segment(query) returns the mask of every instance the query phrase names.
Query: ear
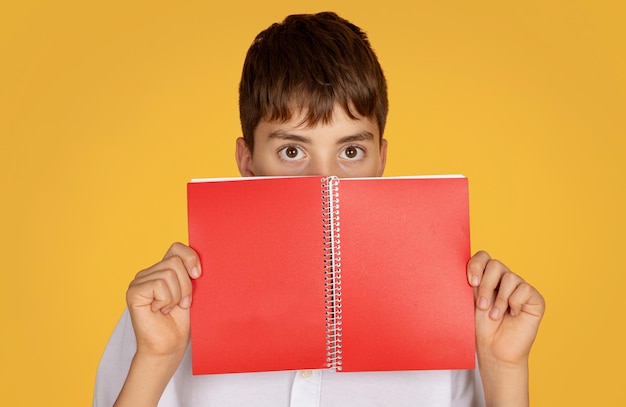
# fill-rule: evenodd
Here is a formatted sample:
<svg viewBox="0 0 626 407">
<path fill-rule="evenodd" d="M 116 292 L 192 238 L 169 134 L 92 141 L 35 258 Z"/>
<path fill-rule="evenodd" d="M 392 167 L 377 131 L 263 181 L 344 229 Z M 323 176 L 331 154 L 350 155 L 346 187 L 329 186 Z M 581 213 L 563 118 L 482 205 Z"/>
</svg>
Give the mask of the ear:
<svg viewBox="0 0 626 407">
<path fill-rule="evenodd" d="M 387 144 L 388 144 L 386 139 L 381 139 L 380 152 L 380 160 L 379 165 L 378 172 L 377 176 L 382 176 L 386 165 L 387 151 Z"/>
<path fill-rule="evenodd" d="M 240 136 L 236 141 L 236 159 L 238 168 L 240 173 L 242 177 L 255 176 L 254 172 L 252 168 L 252 154 L 245 140 Z"/>
</svg>

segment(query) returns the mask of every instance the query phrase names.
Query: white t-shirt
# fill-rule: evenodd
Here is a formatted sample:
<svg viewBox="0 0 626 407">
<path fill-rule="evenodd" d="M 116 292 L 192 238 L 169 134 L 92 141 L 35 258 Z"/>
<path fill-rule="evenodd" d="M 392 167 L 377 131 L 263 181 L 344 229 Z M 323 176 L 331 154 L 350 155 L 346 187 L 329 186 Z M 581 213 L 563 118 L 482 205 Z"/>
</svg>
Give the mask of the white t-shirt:
<svg viewBox="0 0 626 407">
<path fill-rule="evenodd" d="M 270 372 L 192 376 L 191 371 L 191 357 L 188 349 L 179 367 L 161 397 L 160 407 L 242 406 L 271 407 L 291 406 L 295 407 L 370 406 L 388 406 L 479 407 L 485 404 L 478 371 L 464 370 L 340 373 L 328 370 Z M 104 352 L 97 374 L 93 407 L 112 407 L 126 378 L 131 361 L 136 349 L 136 342 L 130 317 L 126 309 L 117 325 Z"/>
</svg>

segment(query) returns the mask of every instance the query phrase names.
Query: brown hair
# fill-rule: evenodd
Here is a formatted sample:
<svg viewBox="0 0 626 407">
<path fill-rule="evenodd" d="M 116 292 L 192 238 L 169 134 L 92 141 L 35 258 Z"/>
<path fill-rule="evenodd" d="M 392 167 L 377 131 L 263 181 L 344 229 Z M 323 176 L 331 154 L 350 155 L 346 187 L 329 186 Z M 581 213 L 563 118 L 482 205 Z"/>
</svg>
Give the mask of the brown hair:
<svg viewBox="0 0 626 407">
<path fill-rule="evenodd" d="M 254 147 L 254 131 L 262 119 L 273 121 L 289 121 L 293 112 L 307 111 L 303 123 L 313 126 L 320 122 L 327 123 L 331 121 L 335 104 L 339 104 L 350 118 L 355 119 L 359 115 L 376 121 L 382 138 L 388 110 L 387 85 L 382 69 L 365 33 L 357 26 L 331 12 L 314 14 L 289 15 L 282 23 L 275 23 L 257 35 L 246 56 L 239 91 L 240 117 L 244 139 L 251 151 Z"/>
</svg>

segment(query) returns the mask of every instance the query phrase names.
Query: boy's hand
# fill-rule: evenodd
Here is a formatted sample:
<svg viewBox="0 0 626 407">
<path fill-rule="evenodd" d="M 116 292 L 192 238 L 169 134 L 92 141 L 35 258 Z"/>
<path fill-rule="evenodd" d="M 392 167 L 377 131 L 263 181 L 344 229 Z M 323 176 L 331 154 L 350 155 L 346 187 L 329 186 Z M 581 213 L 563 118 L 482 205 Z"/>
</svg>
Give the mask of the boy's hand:
<svg viewBox="0 0 626 407">
<path fill-rule="evenodd" d="M 137 341 L 137 354 L 151 357 L 172 356 L 182 357 L 188 343 L 190 327 L 189 309 L 191 304 L 192 287 L 190 278 L 197 278 L 201 275 L 200 263 L 197 255 L 194 250 L 180 243 L 174 243 L 167 252 L 161 261 L 149 268 L 139 272 L 131 283 L 127 292 L 126 298 Z"/>
<path fill-rule="evenodd" d="M 486 252 L 481 251 L 475 254 L 468 263 L 468 277 L 470 284 L 474 287 L 476 306 L 476 334 L 479 363 L 493 367 L 508 368 L 523 367 L 527 366 L 530 350 L 535 338 L 545 309 L 545 302 L 540 293 L 534 288 L 500 262 L 491 258 Z"/>
</svg>

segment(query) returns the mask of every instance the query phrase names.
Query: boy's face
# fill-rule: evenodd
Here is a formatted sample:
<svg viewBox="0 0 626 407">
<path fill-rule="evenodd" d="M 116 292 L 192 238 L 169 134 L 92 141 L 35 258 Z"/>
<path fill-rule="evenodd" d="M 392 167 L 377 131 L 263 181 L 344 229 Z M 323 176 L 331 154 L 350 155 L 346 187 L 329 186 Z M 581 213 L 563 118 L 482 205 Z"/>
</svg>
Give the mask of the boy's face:
<svg viewBox="0 0 626 407">
<path fill-rule="evenodd" d="M 270 122 L 262 120 L 257 127 L 254 134 L 254 151 L 252 155 L 242 137 L 237 140 L 236 153 L 237 162 L 241 176 L 273 176 L 334 175 L 340 177 L 370 177 L 381 176 L 385 168 L 387 144 L 385 140 L 379 140 L 379 130 L 377 124 L 369 119 L 360 117 L 354 120 L 347 116 L 340 106 L 335 106 L 332 121 L 327 124 L 320 123 L 312 128 L 302 123 L 303 115 L 294 115 L 288 122 Z"/>
</svg>

